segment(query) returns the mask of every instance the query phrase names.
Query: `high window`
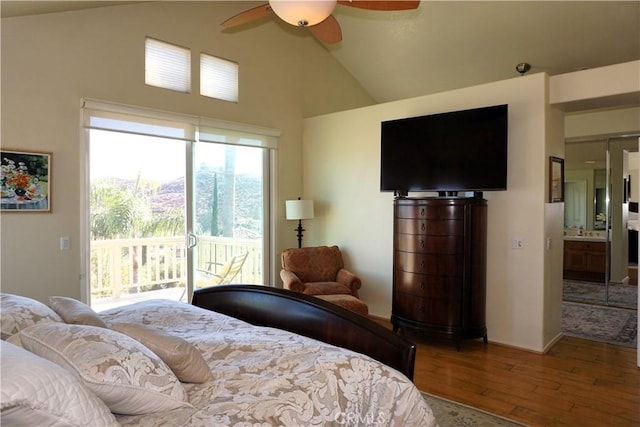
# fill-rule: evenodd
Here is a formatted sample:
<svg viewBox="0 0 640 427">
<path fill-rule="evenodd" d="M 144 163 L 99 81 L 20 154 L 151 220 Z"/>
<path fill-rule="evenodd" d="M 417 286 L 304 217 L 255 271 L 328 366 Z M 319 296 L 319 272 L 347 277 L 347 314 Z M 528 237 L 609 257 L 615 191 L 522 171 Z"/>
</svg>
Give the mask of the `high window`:
<svg viewBox="0 0 640 427">
<path fill-rule="evenodd" d="M 191 92 L 191 53 L 189 49 L 153 39 L 148 37 L 145 42 L 145 83 L 149 85 L 177 91 L 187 93 Z"/>
<path fill-rule="evenodd" d="M 238 65 L 237 63 L 205 54 L 200 54 L 200 91 L 201 95 L 232 102 L 238 102 Z"/>
<path fill-rule="evenodd" d="M 191 62 L 191 53 L 190 49 L 182 47 L 150 38 L 145 39 L 145 84 L 190 94 L 192 77 Z M 200 63 L 200 95 L 231 102 L 238 102 L 238 93 L 239 67 L 238 63 L 207 54 L 201 53 L 199 57 Z"/>
</svg>

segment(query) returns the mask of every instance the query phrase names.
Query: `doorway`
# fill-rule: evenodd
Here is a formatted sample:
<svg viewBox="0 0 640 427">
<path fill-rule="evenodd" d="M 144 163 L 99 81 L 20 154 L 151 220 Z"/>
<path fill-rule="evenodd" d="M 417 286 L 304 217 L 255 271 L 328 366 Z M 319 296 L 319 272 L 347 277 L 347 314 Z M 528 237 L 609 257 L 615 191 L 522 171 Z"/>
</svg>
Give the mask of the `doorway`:
<svg viewBox="0 0 640 427">
<path fill-rule="evenodd" d="M 637 239 L 637 213 L 638 191 L 638 136 L 626 136 L 595 140 L 567 141 L 565 153 L 566 170 L 565 187 L 567 197 L 565 203 L 565 255 L 564 270 L 565 286 L 570 282 L 564 299 L 594 304 L 637 309 L 637 282 L 634 278 L 634 270 L 637 271 Z"/>
<path fill-rule="evenodd" d="M 565 148 L 565 188 L 568 193 L 577 193 L 565 199 L 564 261 L 563 280 L 563 329 L 566 333 L 567 322 L 573 327 L 586 329 L 593 320 L 593 334 L 597 337 L 596 329 L 614 328 L 613 323 L 619 323 L 618 329 L 610 332 L 617 336 L 625 336 L 619 340 L 632 346 L 636 336 L 638 297 L 637 273 L 638 223 L 637 218 L 638 194 L 638 135 L 621 137 L 616 136 L 587 140 L 567 141 Z M 618 343 L 617 339 L 610 341 L 604 341 Z"/>
</svg>

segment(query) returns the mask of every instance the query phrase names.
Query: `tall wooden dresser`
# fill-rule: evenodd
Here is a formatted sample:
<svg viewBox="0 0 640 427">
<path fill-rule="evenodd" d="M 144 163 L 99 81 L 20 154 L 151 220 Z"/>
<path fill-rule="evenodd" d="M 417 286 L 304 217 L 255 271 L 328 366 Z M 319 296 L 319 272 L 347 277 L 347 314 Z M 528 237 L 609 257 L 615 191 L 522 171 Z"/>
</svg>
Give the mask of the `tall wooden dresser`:
<svg viewBox="0 0 640 427">
<path fill-rule="evenodd" d="M 487 343 L 487 331 L 485 322 L 486 304 L 486 247 L 487 201 L 481 198 L 435 197 L 431 198 L 395 198 L 394 203 L 394 256 L 392 322 L 394 331 L 403 328 L 414 329 L 424 334 L 454 339 L 459 349 L 461 339 L 482 337 Z"/>
</svg>

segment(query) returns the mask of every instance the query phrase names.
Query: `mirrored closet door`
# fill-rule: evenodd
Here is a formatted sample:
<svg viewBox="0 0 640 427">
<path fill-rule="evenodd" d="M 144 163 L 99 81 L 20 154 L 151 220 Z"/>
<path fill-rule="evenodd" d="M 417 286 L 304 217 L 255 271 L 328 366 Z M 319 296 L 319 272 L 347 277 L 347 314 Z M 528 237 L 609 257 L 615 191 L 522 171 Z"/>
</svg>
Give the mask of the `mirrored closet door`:
<svg viewBox="0 0 640 427">
<path fill-rule="evenodd" d="M 639 193 L 638 162 L 638 147 L 639 135 L 592 139 L 568 140 L 565 149 L 565 198 L 564 275 L 563 300 L 568 301 L 637 309 L 638 223 L 638 197 Z"/>
</svg>

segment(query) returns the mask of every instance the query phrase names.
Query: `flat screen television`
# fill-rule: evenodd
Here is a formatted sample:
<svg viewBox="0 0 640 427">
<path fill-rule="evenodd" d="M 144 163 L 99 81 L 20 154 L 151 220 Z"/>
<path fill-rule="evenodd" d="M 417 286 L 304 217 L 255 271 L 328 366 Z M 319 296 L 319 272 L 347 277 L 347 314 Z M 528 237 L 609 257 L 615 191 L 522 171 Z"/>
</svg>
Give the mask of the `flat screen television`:
<svg viewBox="0 0 640 427">
<path fill-rule="evenodd" d="M 405 195 L 410 191 L 435 191 L 448 195 L 452 193 L 472 191 L 477 192 L 503 190 L 507 189 L 508 106 L 507 104 L 381 122 L 381 164 L 380 191 L 393 191 L 400 195 Z"/>
</svg>

